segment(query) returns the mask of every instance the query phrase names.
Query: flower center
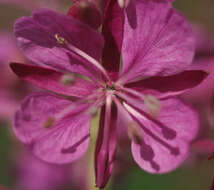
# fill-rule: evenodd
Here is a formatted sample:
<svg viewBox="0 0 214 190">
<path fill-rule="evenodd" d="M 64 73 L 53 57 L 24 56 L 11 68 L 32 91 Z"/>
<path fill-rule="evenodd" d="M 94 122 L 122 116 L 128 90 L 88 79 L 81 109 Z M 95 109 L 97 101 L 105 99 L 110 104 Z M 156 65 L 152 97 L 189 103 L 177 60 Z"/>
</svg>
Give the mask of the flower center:
<svg viewBox="0 0 214 190">
<path fill-rule="evenodd" d="M 106 84 L 106 89 L 109 90 L 114 90 L 112 91 L 116 90 L 114 84 L 112 84 L 112 85 Z"/>
</svg>

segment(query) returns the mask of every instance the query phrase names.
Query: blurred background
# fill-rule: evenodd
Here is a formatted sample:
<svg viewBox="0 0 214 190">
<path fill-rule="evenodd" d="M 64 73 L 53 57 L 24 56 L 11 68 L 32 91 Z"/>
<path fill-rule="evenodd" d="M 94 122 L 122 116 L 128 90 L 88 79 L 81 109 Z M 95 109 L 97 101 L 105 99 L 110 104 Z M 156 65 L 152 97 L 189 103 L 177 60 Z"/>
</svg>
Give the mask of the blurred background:
<svg viewBox="0 0 214 190">
<path fill-rule="evenodd" d="M 13 34 L 13 25 L 15 20 L 21 16 L 30 15 L 32 10 L 42 7 L 48 7 L 63 12 L 67 12 L 72 3 L 68 0 L 0 0 L 0 190 L 86 190 L 95 190 L 94 184 L 93 159 L 93 145 L 96 139 L 92 139 L 91 146 L 85 156 L 80 160 L 70 165 L 65 165 L 61 166 L 48 164 L 38 160 L 17 140 L 12 131 L 12 126 L 14 113 L 23 98 L 32 91 L 38 90 L 24 82 L 19 80 L 10 70 L 8 66 L 10 61 L 27 63 L 27 61 L 17 47 Z M 173 5 L 188 18 L 192 22 L 196 41 L 196 52 L 193 67 L 203 69 L 209 72 L 210 74 L 203 84 L 185 93 L 181 98 L 186 102 L 194 107 L 199 112 L 201 126 L 198 136 L 192 144 L 190 157 L 176 170 L 170 174 L 160 175 L 152 175 L 141 170 L 134 162 L 131 155 L 128 142 L 121 142 L 118 150 L 116 168 L 109 184 L 106 188 L 108 190 L 162 190 L 209 190 L 214 176 L 214 160 L 207 160 L 214 150 L 214 78 L 213 74 L 214 70 L 214 1 L 210 0 L 177 0 Z M 99 119 L 95 118 L 92 122 L 92 125 L 96 125 Z"/>
</svg>

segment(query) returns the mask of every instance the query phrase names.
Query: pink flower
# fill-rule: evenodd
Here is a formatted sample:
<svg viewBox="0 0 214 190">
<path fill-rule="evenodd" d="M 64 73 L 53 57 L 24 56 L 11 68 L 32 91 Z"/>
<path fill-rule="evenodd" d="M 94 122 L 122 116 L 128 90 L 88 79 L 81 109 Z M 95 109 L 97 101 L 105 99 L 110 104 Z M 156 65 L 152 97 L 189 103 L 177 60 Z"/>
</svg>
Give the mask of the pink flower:
<svg viewBox="0 0 214 190">
<path fill-rule="evenodd" d="M 61 166 L 46 163 L 38 159 L 34 156 L 28 152 L 26 151 L 27 152 L 22 152 L 17 161 L 17 187 L 18 189 L 29 190 L 44 190 L 61 189 L 67 185 L 69 184 L 70 176 L 70 170 L 71 168 L 67 166 Z"/>
<path fill-rule="evenodd" d="M 101 188 L 105 186 L 112 172 L 117 144 L 116 130 L 118 125 L 125 127 L 132 142 L 131 148 L 134 159 L 142 169 L 152 173 L 165 173 L 173 170 L 178 167 L 187 156 L 189 144 L 196 135 L 198 127 L 197 114 L 189 107 L 174 97 L 187 89 L 191 88 L 198 84 L 206 77 L 208 73 L 198 70 L 184 71 L 191 63 L 194 52 L 194 45 L 190 25 L 183 16 L 171 7 L 170 3 L 158 3 L 148 0 L 132 1 L 129 7 L 125 10 L 121 10 L 117 3 L 112 2 L 107 5 L 104 17 L 103 36 L 95 30 L 75 19 L 49 10 L 41 10 L 34 13 L 32 17 L 24 17 L 18 20 L 15 25 L 15 34 L 19 44 L 24 53 L 37 66 L 12 63 L 11 68 L 21 78 L 49 91 L 55 93 L 42 92 L 33 94 L 24 100 L 16 114 L 14 130 L 18 138 L 24 143 L 30 146 L 35 155 L 46 161 L 54 163 L 66 163 L 73 162 L 84 154 L 88 147 L 90 135 L 90 120 L 101 107 L 99 130 L 96 147 L 95 156 L 96 185 Z M 120 70 L 120 53 L 122 53 L 123 65 Z M 103 65 L 99 63 L 101 56 Z"/>
<path fill-rule="evenodd" d="M 16 45 L 15 40 L 14 40 L 12 35 L 8 32 L 8 33 L 4 32 L 0 32 L 0 75 L 4 80 L 0 80 L 0 119 L 11 119 L 11 118 L 14 114 L 18 106 L 18 102 L 20 101 L 18 93 L 14 93 L 14 90 L 18 83 L 17 79 L 11 71 L 8 64 L 12 57 L 14 57 L 18 61 L 22 61 L 24 60 L 17 48 Z"/>
</svg>

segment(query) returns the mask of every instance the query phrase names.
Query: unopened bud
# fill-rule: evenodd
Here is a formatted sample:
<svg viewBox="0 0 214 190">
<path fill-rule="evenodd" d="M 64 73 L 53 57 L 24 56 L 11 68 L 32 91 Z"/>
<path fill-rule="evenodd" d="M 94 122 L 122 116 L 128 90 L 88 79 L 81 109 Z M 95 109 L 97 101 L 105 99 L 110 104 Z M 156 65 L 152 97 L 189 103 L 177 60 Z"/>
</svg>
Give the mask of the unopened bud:
<svg viewBox="0 0 214 190">
<path fill-rule="evenodd" d="M 212 152 L 212 153 L 208 158 L 208 160 L 212 160 L 214 157 L 214 152 Z"/>
<path fill-rule="evenodd" d="M 54 117 L 50 117 L 44 122 L 44 126 L 42 127 L 47 128 L 51 128 L 55 122 L 55 118 Z"/>
<path fill-rule="evenodd" d="M 121 8 L 127 8 L 130 2 L 130 0 L 118 0 L 118 3 Z"/>
<path fill-rule="evenodd" d="M 142 137 L 142 132 L 140 128 L 136 123 L 132 122 L 130 124 L 129 122 L 127 129 L 128 137 L 132 140 L 137 144 L 142 144 L 143 136 Z"/>
<path fill-rule="evenodd" d="M 95 29 L 98 29 L 102 22 L 102 18 L 101 13 L 99 9 L 95 3 L 89 0 L 80 0 L 82 1 L 77 1 L 73 4 L 68 13 L 68 15 L 69 15 L 75 18 L 80 20 L 80 21 L 85 23 L 86 24 L 87 24 Z"/>
<path fill-rule="evenodd" d="M 69 85 L 71 85 L 75 83 L 75 76 L 71 73 L 67 73 L 69 74 L 64 74 L 61 78 L 61 83 L 66 86 Z"/>
<path fill-rule="evenodd" d="M 161 108 L 161 104 L 160 102 L 155 96 L 151 95 L 148 95 L 144 97 L 144 102 L 145 104 L 148 108 L 150 112 L 150 113 L 153 117 L 157 117 L 159 113 Z"/>
</svg>

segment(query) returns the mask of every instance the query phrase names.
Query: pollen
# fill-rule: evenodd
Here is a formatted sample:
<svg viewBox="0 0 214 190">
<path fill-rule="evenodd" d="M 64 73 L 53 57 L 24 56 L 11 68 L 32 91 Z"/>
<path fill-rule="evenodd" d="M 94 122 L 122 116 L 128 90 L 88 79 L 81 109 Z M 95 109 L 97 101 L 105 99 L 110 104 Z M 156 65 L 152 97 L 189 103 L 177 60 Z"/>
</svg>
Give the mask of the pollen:
<svg viewBox="0 0 214 190">
<path fill-rule="evenodd" d="M 62 45 L 64 45 L 68 44 L 68 41 L 64 38 L 59 35 L 60 34 L 55 34 L 55 37 L 58 43 Z"/>
<path fill-rule="evenodd" d="M 94 106 L 92 106 L 89 111 L 92 117 L 96 117 L 98 113 L 98 111 L 96 107 Z"/>
<path fill-rule="evenodd" d="M 137 144 L 142 144 L 143 138 L 141 130 L 139 126 L 134 122 L 130 122 L 129 124 L 128 122 L 127 129 L 128 137 L 132 140 Z"/>
<path fill-rule="evenodd" d="M 55 118 L 53 117 L 49 117 L 44 123 L 43 127 L 49 129 L 47 128 L 51 128 L 55 122 Z"/>
<path fill-rule="evenodd" d="M 65 74 L 61 77 L 61 81 L 60 81 L 63 85 L 68 86 L 66 85 L 71 85 L 75 83 L 75 78 L 74 74 L 70 73 L 66 74 Z"/>
<path fill-rule="evenodd" d="M 161 108 L 161 104 L 160 102 L 155 96 L 151 95 L 148 95 L 144 97 L 144 102 L 145 104 L 148 108 L 151 115 L 151 116 L 156 117 L 157 117 L 159 113 Z"/>
</svg>

